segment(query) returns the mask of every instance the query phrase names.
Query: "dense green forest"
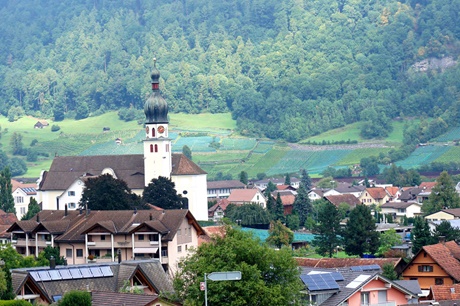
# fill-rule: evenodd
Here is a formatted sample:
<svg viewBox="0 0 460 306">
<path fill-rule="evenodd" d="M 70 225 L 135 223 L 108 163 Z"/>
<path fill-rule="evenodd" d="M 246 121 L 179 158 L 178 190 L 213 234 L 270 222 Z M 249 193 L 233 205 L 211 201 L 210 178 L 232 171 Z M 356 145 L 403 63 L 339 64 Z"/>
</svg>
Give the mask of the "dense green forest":
<svg viewBox="0 0 460 306">
<path fill-rule="evenodd" d="M 435 118 L 452 127 L 460 124 L 460 67 L 456 63 L 460 48 L 460 0 L 454 0 L 275 0 L 169 0 L 159 1 L 137 0 L 71 0 L 61 1 L 29 0 L 5 0 L 0 2 L 0 83 L 0 112 L 12 121 L 25 114 L 58 120 L 68 117 L 83 118 L 110 110 L 128 108 L 141 109 L 150 87 L 149 76 L 155 56 L 162 75 L 161 89 L 173 112 L 199 113 L 231 111 L 242 135 L 263 136 L 293 141 L 353 122 L 362 121 L 362 135 L 369 138 L 385 136 L 391 128 L 390 120 L 399 117 Z M 449 59 L 451 64 L 433 66 L 424 71 L 414 68 L 414 64 L 428 58 Z"/>
</svg>

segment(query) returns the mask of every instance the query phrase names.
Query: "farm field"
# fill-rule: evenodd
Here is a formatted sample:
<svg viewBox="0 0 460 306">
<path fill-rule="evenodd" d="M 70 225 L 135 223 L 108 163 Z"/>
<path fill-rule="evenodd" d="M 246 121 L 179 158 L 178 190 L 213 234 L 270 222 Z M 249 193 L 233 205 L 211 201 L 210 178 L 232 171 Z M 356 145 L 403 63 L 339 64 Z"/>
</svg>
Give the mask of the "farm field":
<svg viewBox="0 0 460 306">
<path fill-rule="evenodd" d="M 447 146 L 438 146 L 430 145 L 426 146 L 419 147 L 406 159 L 395 163 L 396 165 L 407 169 L 414 168 L 431 163 L 431 162 L 435 161 L 451 148 Z"/>
<path fill-rule="evenodd" d="M 404 121 L 393 121 L 394 131 L 385 139 L 367 143 L 359 137 L 359 123 L 354 124 L 303 140 L 322 142 L 323 141 L 358 140 L 358 145 L 325 147 L 317 146 L 310 146 L 300 149 L 282 142 L 272 140 L 243 137 L 234 132 L 236 125 L 229 112 L 224 114 L 170 114 L 171 123 L 169 136 L 172 141 L 172 152 L 181 152 L 184 145 L 190 146 L 194 160 L 208 173 L 208 177 L 213 178 L 217 173 L 230 174 L 235 178 L 242 171 L 247 171 L 249 178 L 255 178 L 258 173 L 265 173 L 270 176 L 283 175 L 287 173 L 295 173 L 303 168 L 307 168 L 312 177 L 318 177 L 327 166 L 342 167 L 357 164 L 363 157 L 374 156 L 382 152 L 386 153 L 401 141 Z M 50 126 L 56 124 L 60 126 L 60 131 L 51 132 L 51 128 L 37 129 L 32 128 L 38 118 L 24 117 L 15 122 L 10 122 L 4 117 L 0 117 L 0 124 L 2 131 L 0 140 L 1 148 L 11 157 L 9 142 L 13 132 L 19 132 L 23 137 L 24 148 L 31 148 L 30 144 L 35 138 L 37 142 L 32 148 L 41 155 L 37 162 L 27 162 L 29 170 L 23 177 L 38 177 L 41 171 L 49 169 L 52 159 L 56 155 L 99 155 L 122 154 L 141 154 L 143 149 L 142 141 L 145 136 L 141 125 L 134 121 L 126 122 L 119 120 L 116 111 L 78 121 L 68 119 L 55 123 L 49 120 Z M 460 161 L 460 147 L 439 145 L 419 148 L 407 159 L 398 163 L 404 167 L 413 167 L 434 161 Z M 460 126 L 439 137 L 436 141 L 446 143 L 460 136 Z M 121 144 L 114 143 L 116 138 L 123 139 Z M 109 131 L 103 132 L 103 127 L 110 127 Z"/>
</svg>

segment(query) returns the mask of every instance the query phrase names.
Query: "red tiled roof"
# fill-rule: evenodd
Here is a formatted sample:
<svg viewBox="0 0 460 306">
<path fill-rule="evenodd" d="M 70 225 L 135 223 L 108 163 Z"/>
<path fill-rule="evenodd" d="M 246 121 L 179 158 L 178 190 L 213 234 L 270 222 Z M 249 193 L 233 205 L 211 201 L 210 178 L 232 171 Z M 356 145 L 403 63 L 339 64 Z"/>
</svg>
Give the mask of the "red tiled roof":
<svg viewBox="0 0 460 306">
<path fill-rule="evenodd" d="M 391 197 L 395 197 L 399 191 L 399 188 L 397 187 L 385 187 L 385 189 L 387 192 Z"/>
<path fill-rule="evenodd" d="M 436 184 L 436 182 L 423 182 L 419 185 L 419 189 L 420 188 L 426 192 L 432 191 L 431 190 Z"/>
<path fill-rule="evenodd" d="M 388 195 L 387 194 L 384 188 L 380 187 L 372 187 L 370 188 L 366 188 L 366 192 L 368 192 L 370 196 L 374 199 L 381 199 L 386 198 L 384 197 Z"/>
<path fill-rule="evenodd" d="M 227 199 L 230 202 L 251 202 L 256 194 L 259 192 L 258 189 L 235 189 L 231 191 L 231 193 Z"/>
<path fill-rule="evenodd" d="M 460 262 L 454 256 L 459 256 L 460 252 L 460 247 L 453 240 L 448 242 L 435 244 L 433 245 L 423 246 L 423 250 L 447 273 L 457 281 L 460 281 Z"/>
<path fill-rule="evenodd" d="M 345 203 L 349 204 L 352 208 L 356 207 L 356 205 L 360 204 L 360 203 L 359 199 L 355 196 L 351 194 L 344 194 L 340 195 L 335 195 L 325 196 L 324 198 L 326 199 L 333 204 L 338 207 L 341 203 Z"/>
<path fill-rule="evenodd" d="M 430 291 L 431 291 L 432 299 L 437 300 L 459 300 L 460 298 L 460 284 L 454 284 L 449 286 L 445 285 L 439 285 L 431 286 Z"/>
<path fill-rule="evenodd" d="M 227 207 L 230 203 L 227 199 L 220 199 L 217 203 L 210 208 L 208 210 L 209 213 L 214 213 L 217 208 L 220 207 L 221 207 L 222 210 L 225 211 Z"/>
</svg>

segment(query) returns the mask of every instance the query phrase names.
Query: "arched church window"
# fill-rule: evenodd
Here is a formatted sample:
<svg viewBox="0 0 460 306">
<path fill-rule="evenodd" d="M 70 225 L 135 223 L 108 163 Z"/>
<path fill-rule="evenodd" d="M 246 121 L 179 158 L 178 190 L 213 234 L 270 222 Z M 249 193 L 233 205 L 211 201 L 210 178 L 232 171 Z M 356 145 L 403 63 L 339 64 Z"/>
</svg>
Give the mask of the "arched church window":
<svg viewBox="0 0 460 306">
<path fill-rule="evenodd" d="M 156 143 L 154 146 L 154 151 L 157 152 L 158 152 L 158 146 Z"/>
<path fill-rule="evenodd" d="M 151 132 L 152 130 L 152 137 L 155 137 L 155 128 L 152 128 Z"/>
<path fill-rule="evenodd" d="M 150 151 L 152 154 L 153 150 L 153 145 L 151 143 L 150 147 Z"/>
</svg>

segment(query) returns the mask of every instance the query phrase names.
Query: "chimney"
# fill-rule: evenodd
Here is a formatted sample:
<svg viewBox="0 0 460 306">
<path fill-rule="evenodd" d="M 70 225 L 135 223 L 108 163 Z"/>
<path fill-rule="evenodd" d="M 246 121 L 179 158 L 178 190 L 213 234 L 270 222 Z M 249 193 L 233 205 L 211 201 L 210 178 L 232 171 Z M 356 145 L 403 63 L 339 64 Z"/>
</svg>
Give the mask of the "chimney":
<svg viewBox="0 0 460 306">
<path fill-rule="evenodd" d="M 66 217 L 68 214 L 68 206 L 66 203 L 64 208 L 65 208 L 64 216 Z"/>
<path fill-rule="evenodd" d="M 59 210 L 59 197 L 56 197 L 56 206 L 57 208 L 55 209 Z"/>
<path fill-rule="evenodd" d="M 36 222 L 39 223 L 40 223 L 40 217 L 38 213 L 37 212 L 36 218 Z"/>
<path fill-rule="evenodd" d="M 133 213 L 134 215 L 137 214 L 137 208 L 134 208 L 134 212 Z"/>
<path fill-rule="evenodd" d="M 150 213 L 149 218 L 150 222 L 151 221 L 153 220 L 153 216 L 152 213 Z"/>
<path fill-rule="evenodd" d="M 50 260 L 50 269 L 55 269 L 56 267 L 56 262 L 54 256 L 51 256 L 49 262 Z"/>
<path fill-rule="evenodd" d="M 439 237 L 438 240 L 439 238 L 439 243 L 445 244 L 445 236 L 439 236 Z"/>
</svg>

